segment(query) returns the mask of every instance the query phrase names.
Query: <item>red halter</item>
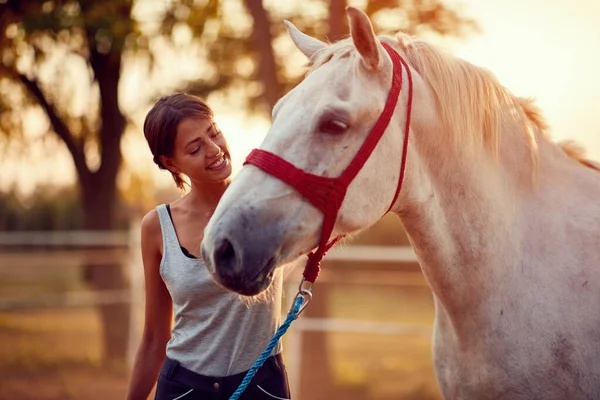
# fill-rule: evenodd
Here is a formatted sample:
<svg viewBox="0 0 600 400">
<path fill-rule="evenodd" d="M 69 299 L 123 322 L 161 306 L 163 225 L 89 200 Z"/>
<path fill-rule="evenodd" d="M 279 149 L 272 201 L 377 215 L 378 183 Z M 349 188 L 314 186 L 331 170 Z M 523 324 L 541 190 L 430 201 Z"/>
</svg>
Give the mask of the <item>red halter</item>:
<svg viewBox="0 0 600 400">
<path fill-rule="evenodd" d="M 407 71 L 409 86 L 405 132 L 398 185 L 393 199 L 386 213 L 390 211 L 398 196 L 403 182 L 405 169 L 412 105 L 413 86 L 411 73 L 407 64 L 397 52 L 392 49 L 388 44 L 381 43 L 392 59 L 393 66 L 392 85 L 383 111 L 359 151 L 344 172 L 337 178 L 324 177 L 305 172 L 277 155 L 260 149 L 254 149 L 245 160 L 244 164 L 252 164 L 290 185 L 306 198 L 317 208 L 324 213 L 324 220 L 319 245 L 316 251 L 309 254 L 308 259 L 304 272 L 304 279 L 310 283 L 314 283 L 320 271 L 320 263 L 326 252 L 343 236 L 339 236 L 328 242 L 334 227 L 338 212 L 341 207 L 348 187 L 360 171 L 380 140 L 388 125 L 394 112 L 402 87 L 402 64 Z"/>
</svg>

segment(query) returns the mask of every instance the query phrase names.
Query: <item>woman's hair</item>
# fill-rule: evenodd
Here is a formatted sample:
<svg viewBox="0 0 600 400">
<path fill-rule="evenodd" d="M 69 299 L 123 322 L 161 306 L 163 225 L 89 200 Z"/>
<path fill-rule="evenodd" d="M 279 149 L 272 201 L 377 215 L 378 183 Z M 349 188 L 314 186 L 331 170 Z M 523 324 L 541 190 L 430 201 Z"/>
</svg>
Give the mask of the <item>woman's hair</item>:
<svg viewBox="0 0 600 400">
<path fill-rule="evenodd" d="M 178 93 L 160 98 L 146 116 L 143 127 L 144 134 L 153 155 L 153 161 L 157 164 L 160 169 L 167 169 L 160 160 L 160 156 L 171 157 L 173 154 L 178 125 L 184 120 L 190 118 L 199 118 L 212 120 L 214 115 L 212 109 L 203 101 L 198 97 L 182 93 Z M 178 188 L 183 190 L 184 186 L 184 181 L 181 173 L 174 173 L 170 171 Z"/>
</svg>

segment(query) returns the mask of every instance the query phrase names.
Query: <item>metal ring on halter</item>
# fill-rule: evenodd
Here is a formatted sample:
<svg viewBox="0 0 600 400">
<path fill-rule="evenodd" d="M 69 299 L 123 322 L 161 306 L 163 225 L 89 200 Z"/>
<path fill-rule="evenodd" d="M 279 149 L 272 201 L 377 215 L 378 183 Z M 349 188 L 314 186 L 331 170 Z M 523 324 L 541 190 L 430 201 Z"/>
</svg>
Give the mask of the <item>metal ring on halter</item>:
<svg viewBox="0 0 600 400">
<path fill-rule="evenodd" d="M 305 278 L 303 277 L 299 284 L 298 291 L 295 296 L 291 306 L 290 313 L 298 297 L 302 296 L 304 300 L 299 310 L 294 319 L 295 320 L 301 314 L 308 304 L 312 299 L 312 292 L 311 292 L 313 284 L 305 281 Z M 303 285 L 306 283 L 308 283 L 308 287 L 304 288 Z"/>
<path fill-rule="evenodd" d="M 307 280 L 303 276 L 299 284 L 298 289 L 299 292 L 306 291 L 310 292 L 312 289 L 313 283 L 305 281 Z M 305 288 L 302 286 L 306 283 L 307 283 L 307 287 Z"/>
</svg>

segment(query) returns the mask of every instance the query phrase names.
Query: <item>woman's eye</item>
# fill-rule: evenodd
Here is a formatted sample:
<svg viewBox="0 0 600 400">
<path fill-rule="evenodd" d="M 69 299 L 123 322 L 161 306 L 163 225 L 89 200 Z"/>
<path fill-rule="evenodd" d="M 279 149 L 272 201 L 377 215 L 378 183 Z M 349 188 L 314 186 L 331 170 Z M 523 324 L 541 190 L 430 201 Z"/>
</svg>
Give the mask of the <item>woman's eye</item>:
<svg viewBox="0 0 600 400">
<path fill-rule="evenodd" d="M 197 154 L 200 150 L 200 147 L 197 147 L 189 154 L 193 155 Z"/>
<path fill-rule="evenodd" d="M 321 123 L 319 127 L 319 131 L 326 133 L 333 134 L 341 134 L 345 132 L 349 127 L 346 123 L 339 120 L 328 120 Z"/>
<path fill-rule="evenodd" d="M 215 130 L 211 136 L 211 138 L 215 138 L 221 135 L 222 132 L 219 130 L 216 131 Z"/>
</svg>

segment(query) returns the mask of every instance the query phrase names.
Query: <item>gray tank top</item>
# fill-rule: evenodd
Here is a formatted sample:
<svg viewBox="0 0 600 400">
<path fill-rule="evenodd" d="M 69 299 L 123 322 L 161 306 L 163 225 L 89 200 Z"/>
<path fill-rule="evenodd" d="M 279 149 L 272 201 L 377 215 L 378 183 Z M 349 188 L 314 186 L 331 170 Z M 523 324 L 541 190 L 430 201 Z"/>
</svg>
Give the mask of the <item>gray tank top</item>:
<svg viewBox="0 0 600 400">
<path fill-rule="evenodd" d="M 172 329 L 172 336 L 166 347 L 166 355 L 188 369 L 205 376 L 220 377 L 232 375 L 248 370 L 264 350 L 275 333 L 281 322 L 281 301 L 283 273 L 278 273 L 273 284 L 273 303 L 262 302 L 250 305 L 244 304 L 236 293 L 228 291 L 215 283 L 202 260 L 187 256 L 183 252 L 166 205 L 159 205 L 157 209 L 161 227 L 163 242 L 163 252 L 160 268 L 160 274 L 172 298 L 174 311 L 174 325 Z M 272 351 L 273 355 L 278 354 L 282 349 L 280 341 Z"/>
</svg>

